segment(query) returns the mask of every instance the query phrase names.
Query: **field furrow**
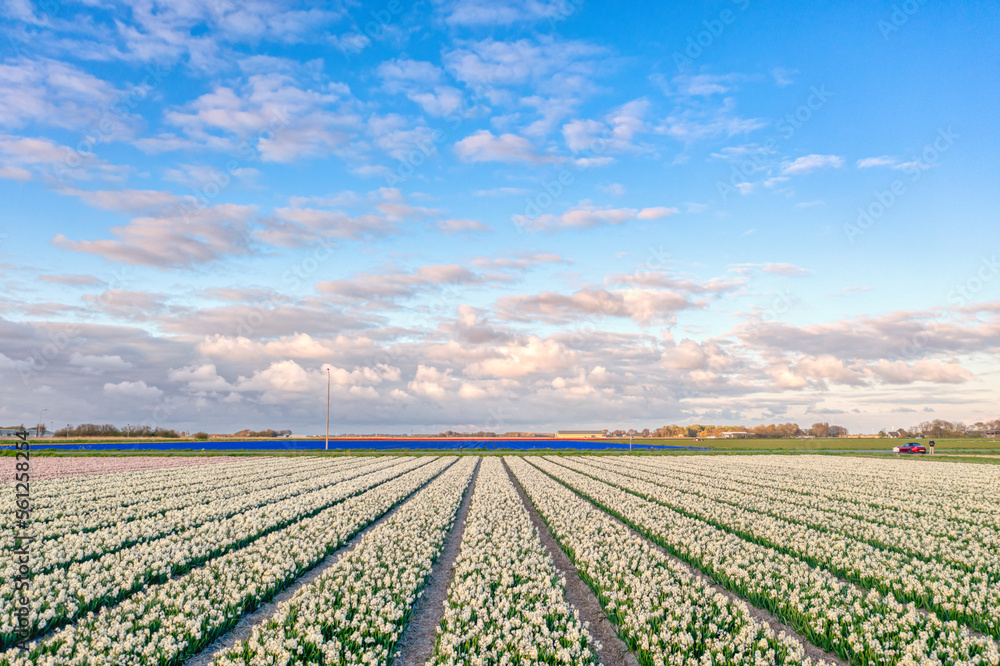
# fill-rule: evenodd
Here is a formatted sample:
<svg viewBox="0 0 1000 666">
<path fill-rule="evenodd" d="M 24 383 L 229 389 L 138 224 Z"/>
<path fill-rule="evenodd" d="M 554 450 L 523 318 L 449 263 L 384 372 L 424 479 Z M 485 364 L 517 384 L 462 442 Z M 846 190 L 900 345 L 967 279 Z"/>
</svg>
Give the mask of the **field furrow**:
<svg viewBox="0 0 1000 666">
<path fill-rule="evenodd" d="M 591 586 L 608 615 L 618 625 L 620 635 L 644 666 L 669 663 L 728 664 L 812 664 L 801 644 L 786 634 L 775 634 L 770 627 L 755 619 L 745 604 L 733 603 L 690 574 L 684 567 L 664 556 L 646 540 L 576 494 L 519 458 L 506 458 L 512 471 L 560 544 L 577 566 L 580 574 Z"/>
<path fill-rule="evenodd" d="M 991 578 L 935 562 L 914 558 L 860 541 L 724 503 L 715 502 L 698 495 L 678 492 L 643 479 L 643 473 L 625 474 L 608 466 L 580 461 L 562 460 L 561 464 L 660 504 L 689 517 L 698 519 L 754 542 L 793 556 L 866 588 L 892 594 L 902 603 L 912 602 L 938 615 L 945 620 L 955 620 L 996 637 L 1000 634 L 1000 591 L 991 584 Z"/>
<path fill-rule="evenodd" d="M 0 666 L 27 666 L 31 664 L 110 664 L 132 666 L 141 664 L 178 665 L 234 625 L 241 617 L 282 590 L 365 527 L 452 465 L 455 458 L 431 460 L 425 458 L 417 469 L 274 532 L 191 571 L 161 584 L 149 585 L 132 598 L 27 645 L 27 652 L 15 647 L 0 655 Z"/>
<path fill-rule="evenodd" d="M 655 476 L 657 483 L 683 492 L 699 494 L 708 498 L 798 522 L 822 529 L 839 532 L 923 559 L 949 562 L 969 570 L 987 570 L 991 576 L 1000 575 L 1000 531 L 987 525 L 972 525 L 933 516 L 874 508 L 869 504 L 803 495 L 792 490 L 758 486 L 744 480 L 734 481 L 709 474 L 693 474 L 657 460 L 644 462 L 641 469 Z M 627 459 L 614 457 L 592 458 L 587 460 L 609 464 L 622 463 Z M 639 469 L 633 464 L 630 469 Z"/>
<path fill-rule="evenodd" d="M 92 610 L 118 602 L 146 586 L 183 573 L 206 561 L 242 547 L 276 530 L 280 530 L 346 499 L 426 463 L 428 459 L 410 458 L 396 466 L 355 477 L 320 490 L 247 511 L 225 519 L 208 522 L 196 528 L 110 553 L 99 558 L 56 569 L 32 578 L 31 585 L 35 590 L 31 613 L 27 619 L 32 637 L 73 620 Z M 5 611 L 0 618 L 0 638 L 4 647 L 15 639 L 13 632 L 22 620 L 14 615 L 14 606 L 10 602 L 17 594 L 15 581 L 4 581 L 0 589 Z"/>
<path fill-rule="evenodd" d="M 363 537 L 357 545 L 321 576 L 281 606 L 271 620 L 255 629 L 250 637 L 216 658 L 212 666 L 235 666 L 239 664 L 321 664 L 328 666 L 343 664 L 390 664 L 393 658 L 395 646 L 409 618 L 410 611 L 441 549 L 479 459 L 466 457 L 443 474 L 385 521 Z"/>
<path fill-rule="evenodd" d="M 462 543 L 449 590 L 442 622 L 431 664 L 453 666 L 460 664 L 491 663 L 506 659 L 509 663 L 582 664 L 594 663 L 596 655 L 589 632 L 582 626 L 577 613 L 566 601 L 562 582 L 499 458 L 485 458 L 481 464 Z"/>
<path fill-rule="evenodd" d="M 884 511 L 901 519 L 906 515 L 944 519 L 973 526 L 985 524 L 1000 529 L 1000 492 L 990 472 L 981 465 L 959 464 L 914 466 L 915 461 L 880 458 L 839 458 L 834 465 L 827 456 L 796 456 L 794 461 L 784 456 L 752 456 L 728 461 L 721 467 L 701 458 L 678 460 L 678 469 L 690 473 L 706 473 L 737 474 L 734 481 L 750 482 L 781 489 L 791 489 L 803 497 L 824 500 L 845 500 Z"/>
<path fill-rule="evenodd" d="M 271 483 L 278 486 L 287 476 L 351 466 L 350 462 L 328 462 L 324 465 L 322 458 L 307 462 L 299 461 L 293 465 L 261 464 L 217 474 L 206 472 L 197 485 L 186 485 L 147 495 L 126 485 L 118 486 L 116 494 L 92 500 L 84 496 L 73 499 L 63 499 L 61 507 L 42 507 L 34 512 L 32 518 L 40 538 L 53 538 L 71 533 L 86 533 L 110 526 L 161 514 L 167 511 L 229 498 L 247 491 L 254 479 L 265 485 Z"/>
<path fill-rule="evenodd" d="M 946 622 L 933 615 L 920 613 L 914 605 L 903 605 L 891 595 L 876 591 L 864 592 L 824 570 L 812 567 L 803 560 L 745 539 L 641 497 L 548 460 L 532 460 L 533 464 L 631 525 L 680 558 L 692 564 L 730 590 L 773 613 L 814 643 L 855 664 L 893 664 L 909 662 L 937 664 L 999 664 L 1000 660 L 997 644 L 992 638 L 975 636 L 955 622 Z"/>
<path fill-rule="evenodd" d="M 104 528 L 87 532 L 72 532 L 43 540 L 39 543 L 33 563 L 33 576 L 73 562 L 84 562 L 136 544 L 152 541 L 163 536 L 184 532 L 211 521 L 228 518 L 248 510 L 321 489 L 398 463 L 398 458 L 361 459 L 356 465 L 341 465 L 329 470 L 318 469 L 296 474 L 283 474 L 273 479 L 245 480 L 240 483 L 229 483 L 218 493 L 205 493 L 211 497 L 201 497 L 194 503 L 181 508 L 172 508 L 148 517 L 122 523 L 113 522 L 114 509 L 109 509 L 106 520 L 113 524 Z M 4 562 L 0 567 L 0 583 L 13 577 L 13 562 Z M 8 548 L 13 542 L 12 534 L 7 536 Z"/>
</svg>

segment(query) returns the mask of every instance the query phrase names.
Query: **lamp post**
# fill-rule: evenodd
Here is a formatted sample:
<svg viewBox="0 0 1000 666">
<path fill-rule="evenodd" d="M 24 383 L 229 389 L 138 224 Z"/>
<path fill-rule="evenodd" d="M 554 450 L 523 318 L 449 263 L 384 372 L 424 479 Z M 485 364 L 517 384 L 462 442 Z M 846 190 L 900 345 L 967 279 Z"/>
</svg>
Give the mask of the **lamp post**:
<svg viewBox="0 0 1000 666">
<path fill-rule="evenodd" d="M 329 450 L 329 428 L 330 406 L 330 394 L 331 374 L 329 366 L 327 369 L 328 379 L 327 403 L 326 426 L 326 437 L 325 450 Z"/>
</svg>

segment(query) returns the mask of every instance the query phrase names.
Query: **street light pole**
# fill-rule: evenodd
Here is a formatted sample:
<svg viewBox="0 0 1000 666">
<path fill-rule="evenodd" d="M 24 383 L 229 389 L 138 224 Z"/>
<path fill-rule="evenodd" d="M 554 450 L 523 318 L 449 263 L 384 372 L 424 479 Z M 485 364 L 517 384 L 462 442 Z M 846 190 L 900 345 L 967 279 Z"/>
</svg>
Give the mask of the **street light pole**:
<svg viewBox="0 0 1000 666">
<path fill-rule="evenodd" d="M 45 409 L 40 410 L 38 422 L 36 426 L 36 438 L 40 438 L 40 431 L 42 423 L 42 414 L 49 410 Z"/>
<path fill-rule="evenodd" d="M 330 368 L 327 368 L 328 378 L 327 404 L 326 427 L 326 437 L 325 450 L 329 450 L 329 429 L 330 407 L 330 389 L 331 377 Z"/>
</svg>

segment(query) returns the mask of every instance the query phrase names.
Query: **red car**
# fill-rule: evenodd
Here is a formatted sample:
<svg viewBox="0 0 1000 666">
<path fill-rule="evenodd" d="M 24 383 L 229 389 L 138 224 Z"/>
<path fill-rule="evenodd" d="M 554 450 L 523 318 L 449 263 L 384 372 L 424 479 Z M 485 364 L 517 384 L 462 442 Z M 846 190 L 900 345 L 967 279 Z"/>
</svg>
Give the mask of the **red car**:
<svg viewBox="0 0 1000 666">
<path fill-rule="evenodd" d="M 894 447 L 893 452 L 896 453 L 917 453 L 926 454 L 927 450 L 924 446 L 914 443 L 909 443 L 905 445 Z"/>
</svg>

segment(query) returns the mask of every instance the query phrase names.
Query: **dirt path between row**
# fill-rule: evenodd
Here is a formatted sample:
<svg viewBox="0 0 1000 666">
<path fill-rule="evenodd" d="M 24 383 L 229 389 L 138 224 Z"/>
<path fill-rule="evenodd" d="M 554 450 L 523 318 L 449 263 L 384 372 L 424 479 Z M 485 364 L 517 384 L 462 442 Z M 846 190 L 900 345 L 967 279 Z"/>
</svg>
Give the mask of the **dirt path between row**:
<svg viewBox="0 0 1000 666">
<path fill-rule="evenodd" d="M 449 586 L 453 576 L 455 563 L 463 540 L 466 520 L 482 462 L 480 457 L 452 527 L 447 536 L 442 550 L 433 566 L 426 584 L 420 598 L 416 601 L 411 619 L 399 640 L 393 666 L 423 666 L 432 655 L 437 639 L 437 631 L 442 619 Z"/>
<path fill-rule="evenodd" d="M 752 617 L 767 625 L 777 634 L 784 633 L 793 637 L 801 643 L 807 656 L 814 661 L 822 660 L 838 666 L 850 666 L 847 662 L 811 643 L 793 628 L 769 612 L 756 606 L 722 586 L 699 569 L 674 556 L 661 546 L 606 511 L 608 517 L 643 539 L 667 559 L 683 568 L 693 577 L 713 591 L 724 596 L 732 602 L 737 603 L 743 602 L 748 608 Z M 580 496 L 582 500 L 589 501 L 586 497 Z M 567 470 L 578 473 L 570 468 L 565 467 Z M 544 470 L 538 470 L 544 474 Z M 602 508 L 594 504 L 598 509 Z"/>
<path fill-rule="evenodd" d="M 208 666 L 216 655 L 224 652 L 250 636 L 254 628 L 268 621 L 277 611 L 280 604 L 292 598 L 297 591 L 315 580 L 357 546 L 361 539 L 372 530 L 386 521 L 399 510 L 410 502 L 426 487 L 452 466 L 448 466 L 438 474 L 414 491 L 402 502 L 365 528 L 339 549 L 329 555 L 317 565 L 298 578 L 269 602 L 265 603 L 252 613 L 243 616 L 239 623 L 200 651 L 186 662 L 184 666 Z"/>
<path fill-rule="evenodd" d="M 854 592 L 863 597 L 867 596 L 874 588 L 860 585 L 823 566 L 815 565 L 809 565 L 810 567 L 833 577 L 841 584 L 851 588 Z M 682 515 L 687 515 L 678 508 L 666 502 L 662 502 L 642 495 L 623 487 L 615 486 L 648 501 L 665 507 Z M 734 535 L 750 543 L 756 543 L 753 541 L 740 535 L 734 531 L 708 523 L 701 517 L 691 514 L 690 518 L 704 522 L 721 531 Z M 991 639 L 992 637 L 967 625 L 963 625 L 963 628 L 967 630 L 972 637 Z M 923 607 L 917 606 L 915 610 L 917 613 L 930 618 L 936 617 L 936 613 Z M 796 632 L 786 625 L 781 623 L 787 633 L 793 634 L 801 640 L 803 640 Z M 591 476 L 594 480 L 611 485 L 614 485 L 595 476 Z M 707 498 L 711 501 L 738 506 L 740 505 L 729 502 L 724 502 L 720 500 L 714 500 Z M 861 540 L 849 535 L 842 536 L 860 541 Z M 779 519 L 784 520 L 789 520 L 781 516 L 773 516 Z M 906 604 L 911 602 L 896 599 L 901 603 Z M 579 473 L 583 473 L 568 467 L 564 468 Z M 616 472 L 628 476 L 632 476 L 621 472 Z M 762 546 L 760 547 L 773 548 L 772 546 Z M 694 568 L 690 565 L 684 565 L 690 568 Z M 942 617 L 938 619 L 945 621 Z M 603 468 L 595 467 L 598 470 Z M 791 557 L 796 557 L 793 553 Z"/>
<path fill-rule="evenodd" d="M 580 577 L 576 567 L 560 546 L 505 462 L 504 467 L 539 534 L 541 542 L 554 562 L 557 570 L 565 580 L 565 593 L 567 601 L 578 611 L 581 622 L 589 623 L 588 631 L 602 646 L 597 652 L 599 660 L 604 666 L 638 666 L 638 660 L 618 635 L 616 625 L 608 619 L 594 593 L 591 589 Z"/>
</svg>

